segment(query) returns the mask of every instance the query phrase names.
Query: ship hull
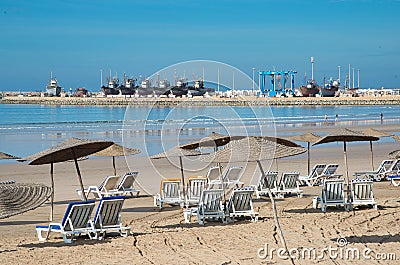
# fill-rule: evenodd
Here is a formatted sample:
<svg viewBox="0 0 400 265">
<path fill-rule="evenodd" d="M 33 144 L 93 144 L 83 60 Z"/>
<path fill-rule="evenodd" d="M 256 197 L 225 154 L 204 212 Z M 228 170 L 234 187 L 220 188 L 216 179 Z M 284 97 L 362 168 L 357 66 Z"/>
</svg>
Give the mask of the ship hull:
<svg viewBox="0 0 400 265">
<path fill-rule="evenodd" d="M 315 97 L 319 92 L 319 88 L 317 87 L 311 87 L 311 88 L 304 86 L 300 87 L 299 89 L 303 97 Z"/>
<path fill-rule="evenodd" d="M 338 88 L 321 88 L 321 95 L 324 97 L 332 97 L 336 96 L 336 92 L 338 91 Z"/>
</svg>

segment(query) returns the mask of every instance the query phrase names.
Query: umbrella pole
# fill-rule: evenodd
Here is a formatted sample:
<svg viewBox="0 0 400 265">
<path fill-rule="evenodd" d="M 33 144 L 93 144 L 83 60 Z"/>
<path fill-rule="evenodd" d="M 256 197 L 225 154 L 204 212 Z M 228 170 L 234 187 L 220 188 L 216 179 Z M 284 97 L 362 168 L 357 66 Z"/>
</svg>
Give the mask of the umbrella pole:
<svg viewBox="0 0 400 265">
<path fill-rule="evenodd" d="M 73 148 L 72 147 L 72 151 L 74 159 L 76 169 L 78 176 L 78 181 L 79 179 L 82 195 L 85 201 L 87 201 L 87 197 L 84 191 L 84 189 L 81 175 L 77 160 L 75 152 Z"/>
<path fill-rule="evenodd" d="M 344 160 L 346 171 L 346 177 L 347 185 L 349 185 L 349 174 L 348 170 L 347 155 L 346 141 L 344 141 Z"/>
<path fill-rule="evenodd" d="M 307 142 L 307 147 L 308 151 L 307 149 L 308 158 L 308 162 L 307 166 L 309 167 L 307 167 L 308 177 L 310 174 L 310 142 Z"/>
<path fill-rule="evenodd" d="M 116 173 L 115 157 L 114 155 L 112 158 L 114 172 L 114 176 L 117 176 Z"/>
<path fill-rule="evenodd" d="M 55 164 L 51 163 L 50 171 L 51 181 L 51 189 L 52 187 L 51 199 L 50 197 L 51 201 L 50 216 L 49 221 L 52 222 L 53 220 L 53 216 L 54 210 L 53 212 L 54 204 L 54 165 Z"/>
<path fill-rule="evenodd" d="M 183 191 L 182 195 L 183 193 L 184 203 L 185 201 L 185 206 L 187 206 L 186 196 L 185 189 L 185 184 L 184 171 L 183 167 L 182 156 L 179 156 L 180 165 L 181 175 L 182 181 Z"/>
<path fill-rule="evenodd" d="M 278 231 L 281 242 L 286 251 L 288 252 L 287 246 L 279 222 L 277 212 L 275 201 L 273 198 L 273 196 L 269 188 L 267 188 L 267 191 L 270 198 L 273 212 L 274 216 L 275 224 Z M 260 161 L 258 160 L 257 159 L 257 163 L 261 171 L 263 178 L 265 177 L 265 173 L 262 166 Z"/>
<path fill-rule="evenodd" d="M 371 157 L 372 171 L 374 171 L 374 161 L 373 152 L 373 148 L 372 141 L 370 141 L 370 145 Z"/>
</svg>

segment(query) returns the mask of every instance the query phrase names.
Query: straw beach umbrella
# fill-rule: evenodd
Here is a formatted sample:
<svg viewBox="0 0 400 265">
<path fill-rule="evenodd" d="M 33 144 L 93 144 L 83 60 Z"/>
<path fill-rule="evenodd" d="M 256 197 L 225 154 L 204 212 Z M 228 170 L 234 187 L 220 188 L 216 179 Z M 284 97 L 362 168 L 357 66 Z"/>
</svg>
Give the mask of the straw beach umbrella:
<svg viewBox="0 0 400 265">
<path fill-rule="evenodd" d="M 306 149 L 300 146 L 295 143 L 285 139 L 272 137 L 250 136 L 241 139 L 229 142 L 224 148 L 212 154 L 203 157 L 202 160 L 206 162 L 227 162 L 225 163 L 234 162 L 257 162 L 262 175 L 264 176 L 264 171 L 260 161 L 286 157 L 297 155 L 306 152 Z M 279 224 L 276 207 L 271 191 L 267 188 L 268 193 L 270 198 L 275 220 L 276 226 L 278 230 L 282 245 L 287 250 L 286 242 L 285 242 L 282 231 Z"/>
<path fill-rule="evenodd" d="M 40 206 L 48 200 L 52 193 L 52 189 L 49 187 L 42 184 L 20 183 L 0 183 L 0 219 L 6 218 L 15 215 L 19 214 L 35 209 Z"/>
<path fill-rule="evenodd" d="M 180 146 L 180 148 L 189 149 L 195 149 L 201 147 L 214 147 L 216 152 L 218 147 L 223 146 L 230 142 L 232 140 L 238 140 L 243 138 L 246 136 L 233 136 L 223 135 L 218 133 L 212 132 L 210 135 L 203 138 L 197 141 L 187 144 Z"/>
<path fill-rule="evenodd" d="M 181 148 L 178 146 L 176 146 L 164 152 L 152 156 L 149 158 L 154 159 L 169 158 L 178 157 L 179 159 L 180 165 L 181 177 L 183 189 L 183 196 L 186 200 L 185 191 L 185 185 L 184 170 L 183 166 L 182 157 L 187 156 L 198 156 L 202 154 L 202 153 L 196 150 L 192 149 L 187 149 Z"/>
<path fill-rule="evenodd" d="M 112 162 L 115 176 L 117 175 L 116 173 L 115 156 L 122 156 L 135 155 L 140 153 L 140 150 L 135 148 L 130 148 L 119 145 L 115 143 L 114 144 L 107 148 L 93 154 L 91 155 L 96 156 L 112 157 Z"/>
<path fill-rule="evenodd" d="M 87 156 L 102 150 L 112 145 L 113 141 L 91 140 L 81 139 L 75 138 L 71 138 L 64 141 L 59 145 L 45 150 L 22 159 L 19 161 L 31 161 L 27 164 L 32 165 L 37 165 L 50 164 L 51 187 L 53 191 L 51 197 L 51 211 L 50 218 L 52 221 L 53 213 L 54 189 L 54 163 L 63 162 L 71 160 L 74 160 L 78 178 L 84 199 L 87 200 L 84 190 L 82 179 L 78 164 L 77 159 L 81 157 Z"/>
<path fill-rule="evenodd" d="M 347 183 L 349 186 L 349 175 L 348 171 L 347 154 L 347 147 L 346 143 L 348 142 L 359 141 L 376 141 L 380 139 L 378 137 L 366 135 L 360 132 L 355 131 L 345 128 L 341 128 L 327 135 L 316 142 L 312 145 L 317 145 L 325 143 L 336 142 L 343 142 L 344 157 L 344 161 L 346 170 L 346 175 Z"/>
<path fill-rule="evenodd" d="M 400 157 L 400 150 L 394 150 L 396 151 L 391 151 L 388 155 L 389 158 L 394 159 L 399 159 Z"/>
<path fill-rule="evenodd" d="M 2 152 L 0 152 L 0 160 L 5 159 L 18 159 L 20 158 L 15 156 Z"/>
<path fill-rule="evenodd" d="M 400 136 L 399 135 L 395 135 L 393 136 L 392 137 L 392 138 L 399 142 L 400 142 Z"/>
<path fill-rule="evenodd" d="M 366 135 L 378 137 L 388 137 L 393 135 L 394 134 L 390 134 L 383 131 L 378 130 L 371 128 L 369 128 L 362 131 L 365 135 Z M 372 141 L 370 141 L 371 160 L 372 170 L 374 170 L 374 163 L 373 148 Z"/>
<path fill-rule="evenodd" d="M 313 143 L 319 140 L 321 137 L 317 135 L 310 132 L 309 132 L 302 134 L 289 137 L 287 139 L 296 141 L 307 142 L 307 155 L 308 159 L 307 168 L 308 176 L 310 173 L 310 143 Z"/>
</svg>

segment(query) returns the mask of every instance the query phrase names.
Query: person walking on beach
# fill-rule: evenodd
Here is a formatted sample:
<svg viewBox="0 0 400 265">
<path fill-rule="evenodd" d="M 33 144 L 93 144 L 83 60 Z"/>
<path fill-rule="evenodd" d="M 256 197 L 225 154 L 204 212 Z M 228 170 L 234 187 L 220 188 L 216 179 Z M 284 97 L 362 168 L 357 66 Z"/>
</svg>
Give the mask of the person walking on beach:
<svg viewBox="0 0 400 265">
<path fill-rule="evenodd" d="M 325 122 L 325 124 L 328 120 L 328 115 L 326 113 L 324 118 Z"/>
<path fill-rule="evenodd" d="M 338 120 L 338 114 L 336 114 L 335 117 L 335 122 L 339 121 Z"/>
<path fill-rule="evenodd" d="M 381 125 L 383 122 L 383 113 L 380 113 L 380 115 Z"/>
</svg>

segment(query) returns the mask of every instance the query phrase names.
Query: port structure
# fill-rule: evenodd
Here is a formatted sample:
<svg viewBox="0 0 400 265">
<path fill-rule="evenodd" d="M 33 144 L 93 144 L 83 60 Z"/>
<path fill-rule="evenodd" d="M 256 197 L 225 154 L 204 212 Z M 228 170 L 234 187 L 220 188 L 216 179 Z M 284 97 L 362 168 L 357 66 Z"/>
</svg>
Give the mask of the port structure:
<svg viewBox="0 0 400 265">
<path fill-rule="evenodd" d="M 294 90 L 295 74 L 297 74 L 297 71 L 288 71 L 258 71 L 259 77 L 261 94 L 270 97 L 274 97 L 283 95 L 294 94 Z M 268 78 L 270 78 L 270 87 L 269 89 L 266 83 Z M 286 87 L 289 77 L 290 79 L 290 88 Z M 283 81 L 283 86 L 282 84 Z"/>
</svg>

